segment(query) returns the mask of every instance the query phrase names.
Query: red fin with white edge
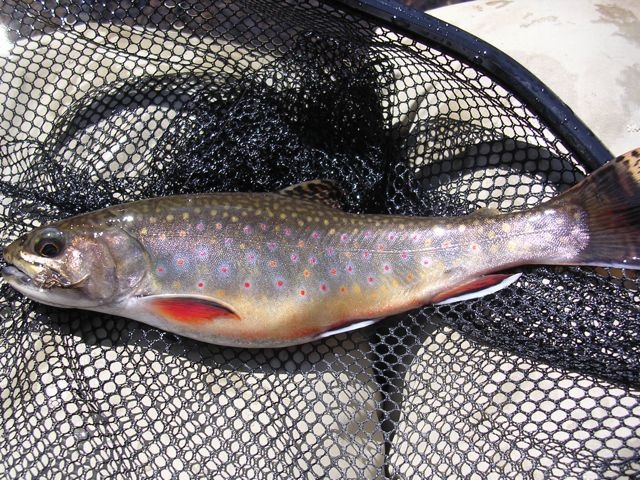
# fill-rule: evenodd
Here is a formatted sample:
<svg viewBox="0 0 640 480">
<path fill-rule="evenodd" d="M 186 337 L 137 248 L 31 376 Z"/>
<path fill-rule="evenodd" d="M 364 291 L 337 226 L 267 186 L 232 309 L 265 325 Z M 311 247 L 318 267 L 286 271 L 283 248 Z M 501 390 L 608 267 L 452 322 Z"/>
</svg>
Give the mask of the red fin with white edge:
<svg viewBox="0 0 640 480">
<path fill-rule="evenodd" d="M 200 297 L 178 296 L 155 296 L 143 298 L 146 307 L 154 313 L 166 320 L 191 325 L 199 325 L 213 321 L 223 319 L 231 319 L 238 320 L 241 318 L 228 308 L 214 301 Z"/>
<path fill-rule="evenodd" d="M 517 281 L 520 277 L 522 273 L 514 274 L 496 274 L 486 275 L 444 291 L 439 293 L 432 299 L 432 303 L 436 305 L 441 305 L 478 298 L 494 293 L 507 287 Z"/>
</svg>

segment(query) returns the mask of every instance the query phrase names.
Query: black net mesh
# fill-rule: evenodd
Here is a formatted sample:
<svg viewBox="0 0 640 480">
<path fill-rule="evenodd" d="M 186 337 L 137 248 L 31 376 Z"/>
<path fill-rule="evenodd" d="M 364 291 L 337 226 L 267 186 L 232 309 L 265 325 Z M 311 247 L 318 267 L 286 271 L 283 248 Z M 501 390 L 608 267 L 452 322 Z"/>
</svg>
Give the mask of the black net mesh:
<svg viewBox="0 0 640 480">
<path fill-rule="evenodd" d="M 297 347 L 269 350 L 240 350 L 199 343 L 120 318 L 79 311 L 58 310 L 28 301 L 5 285 L 1 285 L 0 386 L 0 475 L 10 478 L 582 478 L 632 478 L 640 472 L 640 304 L 636 273 L 605 268 L 527 268 L 516 286 L 480 300 L 423 309 L 389 319 L 376 327 Z M 138 198 L 203 191 L 268 191 L 313 178 L 332 178 L 346 190 L 348 211 L 458 216 L 486 206 L 506 212 L 544 202 L 576 182 L 590 170 L 553 124 L 535 113 L 535 99 L 523 98 L 447 49 L 332 2 L 304 1 L 26 1 L 4 0 L 0 9 L 0 145 L 3 242 L 50 220 Z"/>
</svg>

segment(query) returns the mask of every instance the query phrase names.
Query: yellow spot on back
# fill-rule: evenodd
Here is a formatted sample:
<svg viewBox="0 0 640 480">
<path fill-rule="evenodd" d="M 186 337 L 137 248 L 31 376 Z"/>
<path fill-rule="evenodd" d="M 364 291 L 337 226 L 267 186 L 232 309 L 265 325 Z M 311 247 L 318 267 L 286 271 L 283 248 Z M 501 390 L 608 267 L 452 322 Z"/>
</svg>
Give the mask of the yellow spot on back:
<svg viewBox="0 0 640 480">
<path fill-rule="evenodd" d="M 176 280 L 177 281 L 173 281 L 171 286 L 172 286 L 173 289 L 177 289 L 176 290 L 181 288 L 181 282 Z"/>
<path fill-rule="evenodd" d="M 210 215 L 212 216 L 216 216 L 218 214 L 217 210 L 213 209 L 214 210 L 210 210 Z"/>
<path fill-rule="evenodd" d="M 151 224 L 155 224 L 157 222 L 157 218 L 155 216 L 151 216 L 149 219 L 149 223 Z"/>
<path fill-rule="evenodd" d="M 179 232 L 179 236 L 181 237 L 185 237 L 187 234 L 188 233 L 184 230 L 180 230 Z"/>
<path fill-rule="evenodd" d="M 184 220 L 188 220 L 190 216 L 188 212 L 184 212 L 182 215 L 182 217 Z"/>
<path fill-rule="evenodd" d="M 149 230 L 145 227 L 140 230 L 140 235 L 147 235 L 148 231 Z"/>
<path fill-rule="evenodd" d="M 175 217 L 174 216 L 173 214 L 169 214 L 166 216 L 166 220 L 169 221 L 173 221 Z"/>
<path fill-rule="evenodd" d="M 231 219 L 232 222 L 237 222 L 239 220 L 237 216 L 232 216 Z"/>
<path fill-rule="evenodd" d="M 511 226 L 510 224 L 505 222 L 505 223 L 502 224 L 502 229 L 505 233 L 509 233 L 511 230 Z"/>
<path fill-rule="evenodd" d="M 279 215 L 280 219 L 284 219 L 283 220 L 287 218 L 287 215 L 284 213 L 282 213 Z"/>
</svg>

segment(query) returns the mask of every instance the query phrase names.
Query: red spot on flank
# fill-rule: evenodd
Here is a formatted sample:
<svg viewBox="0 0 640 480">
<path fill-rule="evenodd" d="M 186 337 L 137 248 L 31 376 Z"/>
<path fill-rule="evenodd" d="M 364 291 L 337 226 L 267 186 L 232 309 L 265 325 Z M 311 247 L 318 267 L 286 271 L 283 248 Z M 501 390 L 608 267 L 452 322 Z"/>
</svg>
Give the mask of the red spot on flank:
<svg viewBox="0 0 640 480">
<path fill-rule="evenodd" d="M 295 254 L 291 254 L 291 256 L 290 257 L 293 262 L 296 262 L 298 260 L 298 256 Z"/>
<path fill-rule="evenodd" d="M 284 233 L 286 236 L 290 236 L 291 234 L 291 229 L 287 228 L 285 228 Z"/>
<path fill-rule="evenodd" d="M 448 248 L 452 246 L 451 241 L 447 240 L 446 240 L 442 243 L 442 247 L 444 248 Z"/>
<path fill-rule="evenodd" d="M 363 253 L 363 257 L 365 258 L 369 258 L 370 256 L 370 252 L 368 251 L 364 251 Z"/>
<path fill-rule="evenodd" d="M 336 268 L 332 268 L 330 271 L 330 273 L 333 277 L 334 276 L 337 274 L 337 270 Z"/>
<path fill-rule="evenodd" d="M 339 290 L 340 290 L 340 293 L 345 293 L 346 289 L 344 286 L 341 286 Z"/>
<path fill-rule="evenodd" d="M 276 246 L 277 245 L 273 242 L 269 242 L 268 244 L 267 242 L 267 247 L 271 250 L 275 250 Z"/>
<path fill-rule="evenodd" d="M 367 279 L 369 283 L 373 283 L 374 282 L 374 278 L 372 277 L 368 277 L 368 279 Z"/>
<path fill-rule="evenodd" d="M 323 283 L 320 288 L 322 292 L 323 291 L 327 291 L 327 285 Z"/>
<path fill-rule="evenodd" d="M 272 260 L 269 262 L 269 266 L 272 268 L 276 268 L 277 266 L 277 262 L 274 260 Z"/>
<path fill-rule="evenodd" d="M 391 241 L 395 240 L 396 237 L 395 234 L 391 233 L 388 235 L 388 239 Z"/>
<path fill-rule="evenodd" d="M 301 296 L 305 296 L 306 293 L 305 290 L 300 290 L 300 294 Z"/>
<path fill-rule="evenodd" d="M 201 324 L 221 318 L 239 320 L 241 320 L 235 313 L 224 307 L 215 303 L 200 299 L 174 297 L 172 298 L 162 298 L 150 300 L 149 304 L 152 310 L 166 319 L 183 323 L 194 324 Z"/>
<path fill-rule="evenodd" d="M 331 247 L 330 247 L 326 249 L 326 254 L 330 256 L 334 254 L 334 249 Z"/>
<path fill-rule="evenodd" d="M 474 244 L 471 245 L 471 250 L 474 251 L 478 251 L 479 247 L 479 245 L 474 243 Z"/>
<path fill-rule="evenodd" d="M 422 263 L 424 266 L 428 266 L 430 264 L 430 260 L 428 259 L 424 259 L 423 258 Z"/>
<path fill-rule="evenodd" d="M 158 273 L 162 273 L 164 272 L 164 268 L 162 267 L 158 267 L 157 270 Z"/>
<path fill-rule="evenodd" d="M 249 234 L 253 231 L 252 230 L 251 227 L 247 225 L 243 229 L 244 233 Z"/>
<path fill-rule="evenodd" d="M 202 223 L 198 223 L 196 227 L 198 231 L 203 231 L 204 229 L 204 225 Z"/>
<path fill-rule="evenodd" d="M 298 248 L 299 246 L 301 248 L 305 246 L 305 242 L 302 240 L 301 239 L 298 243 Z"/>
<path fill-rule="evenodd" d="M 249 288 L 251 287 L 251 283 L 249 282 L 245 282 L 244 285 L 244 287 L 248 289 Z"/>
<path fill-rule="evenodd" d="M 319 234 L 317 231 L 314 231 L 312 234 L 312 238 L 317 239 L 318 239 L 320 235 Z"/>
<path fill-rule="evenodd" d="M 205 257 L 207 252 L 205 250 L 201 250 L 199 253 L 200 258 L 201 257 Z"/>
<path fill-rule="evenodd" d="M 384 265 L 384 270 L 386 271 L 390 271 L 391 269 L 390 265 Z"/>
<path fill-rule="evenodd" d="M 406 251 L 402 251 L 401 253 L 401 257 L 404 259 L 407 259 L 408 257 L 408 255 Z"/>
<path fill-rule="evenodd" d="M 307 271 L 306 268 L 303 272 L 303 274 L 305 277 L 309 277 L 310 273 L 308 269 Z"/>
<path fill-rule="evenodd" d="M 369 238 L 373 235 L 372 234 L 370 231 L 366 231 L 364 234 L 364 237 L 368 239 Z"/>
<path fill-rule="evenodd" d="M 383 251 L 385 249 L 385 245 L 383 244 L 378 244 L 377 248 L 379 251 Z"/>
<path fill-rule="evenodd" d="M 277 284 L 278 287 L 282 287 L 284 283 L 282 280 L 278 280 L 276 284 Z"/>
<path fill-rule="evenodd" d="M 185 262 L 184 259 L 180 258 L 176 260 L 176 264 L 180 266 L 184 265 Z"/>
<path fill-rule="evenodd" d="M 215 228 L 219 230 L 222 229 L 222 224 L 220 223 L 216 223 L 215 226 Z"/>
<path fill-rule="evenodd" d="M 348 265 L 346 269 L 349 273 L 353 272 L 353 268 L 350 264 L 349 267 Z"/>
<path fill-rule="evenodd" d="M 313 264 L 313 265 L 317 264 L 317 259 L 314 257 L 310 257 L 309 259 L 309 263 Z"/>
<path fill-rule="evenodd" d="M 261 223 L 260 226 L 261 230 L 265 231 L 267 229 L 267 225 L 265 223 Z"/>
<path fill-rule="evenodd" d="M 348 237 L 347 234 L 342 234 L 340 238 L 342 239 L 340 240 L 344 242 L 347 241 Z"/>
<path fill-rule="evenodd" d="M 223 273 L 227 273 L 228 271 L 228 267 L 224 266 L 223 265 L 220 269 L 221 272 Z"/>
<path fill-rule="evenodd" d="M 204 287 L 204 283 L 202 282 L 198 282 L 197 286 L 199 287 L 197 288 L 202 288 Z"/>
</svg>

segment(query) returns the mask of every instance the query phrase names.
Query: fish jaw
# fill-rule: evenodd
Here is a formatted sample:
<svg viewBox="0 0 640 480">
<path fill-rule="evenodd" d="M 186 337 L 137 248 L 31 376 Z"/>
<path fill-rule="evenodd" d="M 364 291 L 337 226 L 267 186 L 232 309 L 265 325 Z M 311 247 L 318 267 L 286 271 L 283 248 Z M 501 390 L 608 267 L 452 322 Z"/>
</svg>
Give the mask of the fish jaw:
<svg viewBox="0 0 640 480">
<path fill-rule="evenodd" d="M 95 306 L 95 302 L 91 302 L 78 293 L 73 290 L 61 287 L 47 288 L 40 286 L 27 274 L 15 266 L 9 265 L 0 271 L 3 279 L 13 288 L 28 298 L 47 305 L 62 308 L 71 308 L 88 309 Z"/>
</svg>

